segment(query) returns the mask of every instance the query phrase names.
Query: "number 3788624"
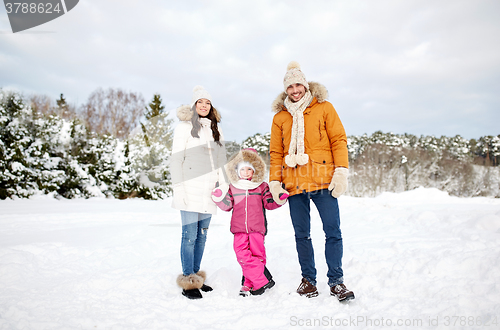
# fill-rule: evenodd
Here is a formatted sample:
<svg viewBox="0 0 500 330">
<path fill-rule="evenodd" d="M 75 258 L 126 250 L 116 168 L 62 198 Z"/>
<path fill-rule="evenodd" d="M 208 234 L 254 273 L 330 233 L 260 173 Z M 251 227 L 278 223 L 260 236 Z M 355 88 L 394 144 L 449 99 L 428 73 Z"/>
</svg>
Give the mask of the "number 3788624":
<svg viewBox="0 0 500 330">
<path fill-rule="evenodd" d="M 63 10 L 60 5 L 60 2 L 55 5 L 51 3 L 40 3 L 15 2 L 11 3 L 4 3 L 8 14 L 15 13 L 22 13 L 26 14 L 31 13 L 33 14 L 38 13 L 44 13 L 51 14 L 55 13 L 59 14 Z"/>
</svg>

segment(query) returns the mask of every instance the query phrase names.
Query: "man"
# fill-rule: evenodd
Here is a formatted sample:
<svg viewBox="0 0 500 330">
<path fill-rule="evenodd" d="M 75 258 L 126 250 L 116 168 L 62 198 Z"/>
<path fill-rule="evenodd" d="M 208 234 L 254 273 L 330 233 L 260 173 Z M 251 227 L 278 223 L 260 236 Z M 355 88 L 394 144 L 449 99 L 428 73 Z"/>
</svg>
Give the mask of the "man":
<svg viewBox="0 0 500 330">
<path fill-rule="evenodd" d="M 313 247 L 310 235 L 310 199 L 314 202 L 321 218 L 326 238 L 325 247 L 325 255 L 328 268 L 327 276 L 331 295 L 336 296 L 340 302 L 354 299 L 354 293 L 346 288 L 343 282 L 342 258 L 343 247 L 337 198 L 347 190 L 348 164 L 348 157 L 346 133 L 338 115 L 332 104 L 327 101 L 328 93 L 323 85 L 307 81 L 297 62 L 291 62 L 288 66 L 284 79 L 284 92 L 280 94 L 273 104 L 274 117 L 271 131 L 270 152 L 270 189 L 276 201 L 281 193 L 288 193 L 290 213 L 295 233 L 296 247 L 303 278 L 297 290 L 299 294 L 310 298 L 318 295 Z"/>
</svg>

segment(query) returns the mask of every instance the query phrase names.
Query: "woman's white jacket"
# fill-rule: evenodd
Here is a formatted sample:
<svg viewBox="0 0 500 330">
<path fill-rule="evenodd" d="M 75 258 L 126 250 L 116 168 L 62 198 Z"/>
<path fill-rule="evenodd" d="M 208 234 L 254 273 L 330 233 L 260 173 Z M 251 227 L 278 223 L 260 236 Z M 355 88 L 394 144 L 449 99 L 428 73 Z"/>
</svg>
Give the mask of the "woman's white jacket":
<svg viewBox="0 0 500 330">
<path fill-rule="evenodd" d="M 199 138 L 196 138 L 191 135 L 192 126 L 191 119 L 194 113 L 188 105 L 177 108 L 177 115 L 180 121 L 175 129 L 174 134 L 170 167 L 173 186 L 173 198 L 172 207 L 180 210 L 212 214 L 216 214 L 217 207 L 210 196 L 217 182 L 226 182 L 223 176 L 223 169 L 226 162 L 226 152 L 223 140 L 224 140 L 221 128 L 219 127 L 221 146 L 214 142 L 210 125 L 210 120 L 205 118 L 200 118 L 201 130 L 198 132 Z M 214 108 L 218 122 L 220 120 L 220 116 Z"/>
</svg>

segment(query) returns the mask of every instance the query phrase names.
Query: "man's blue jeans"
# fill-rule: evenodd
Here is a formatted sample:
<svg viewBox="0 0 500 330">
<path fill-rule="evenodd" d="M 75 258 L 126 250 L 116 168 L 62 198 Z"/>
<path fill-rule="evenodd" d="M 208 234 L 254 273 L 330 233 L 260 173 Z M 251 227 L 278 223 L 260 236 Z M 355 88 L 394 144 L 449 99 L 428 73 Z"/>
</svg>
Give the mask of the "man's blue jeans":
<svg viewBox="0 0 500 330">
<path fill-rule="evenodd" d="M 181 211 L 182 227 L 181 255 L 181 259 L 183 275 L 187 276 L 191 274 L 196 273 L 200 270 L 200 266 L 204 250 L 209 226 L 211 218 L 211 214 L 207 214 L 185 211 Z"/>
<path fill-rule="evenodd" d="M 311 222 L 310 213 L 310 199 L 314 202 L 319 213 L 323 224 L 323 230 L 325 234 L 325 255 L 328 268 L 327 276 L 329 286 L 333 286 L 344 282 L 343 281 L 342 258 L 343 254 L 343 245 L 340 227 L 340 218 L 337 198 L 332 197 L 328 189 L 324 189 L 308 193 L 296 194 L 288 198 L 291 217 L 295 233 L 296 247 L 303 277 L 307 279 L 311 284 L 316 285 L 316 272 L 313 247 L 310 235 Z"/>
</svg>

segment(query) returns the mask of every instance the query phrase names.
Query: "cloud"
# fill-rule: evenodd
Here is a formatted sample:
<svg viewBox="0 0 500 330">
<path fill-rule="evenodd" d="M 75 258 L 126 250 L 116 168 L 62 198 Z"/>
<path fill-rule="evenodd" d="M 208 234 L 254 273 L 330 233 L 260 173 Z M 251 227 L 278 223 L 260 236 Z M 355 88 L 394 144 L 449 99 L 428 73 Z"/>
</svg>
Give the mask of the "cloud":
<svg viewBox="0 0 500 330">
<path fill-rule="evenodd" d="M 500 8 L 498 1 L 372 1 L 274 1 L 258 0 L 247 2 L 225 0 L 203 1 L 81 1 L 75 9 L 60 18 L 24 33 L 0 35 L 0 86 L 15 88 L 28 93 L 48 94 L 55 98 L 62 92 L 70 102 L 84 103 L 92 91 L 100 87 L 115 87 L 142 93 L 147 101 L 159 92 L 169 110 L 190 101 L 192 88 L 200 83 L 210 91 L 223 117 L 222 127 L 228 139 L 240 142 L 251 134 L 269 132 L 272 119 L 270 104 L 282 89 L 282 81 L 288 62 L 294 59 L 300 63 L 308 79 L 320 82 L 328 88 L 331 100 L 342 118 L 348 134 L 372 133 L 377 130 L 429 135 L 461 135 L 468 138 L 500 134 L 494 123 L 500 120 L 497 109 L 499 104 L 500 46 L 496 40 L 500 32 L 500 24 L 496 16 Z M 9 29 L 0 11 L 0 30 Z"/>
</svg>

